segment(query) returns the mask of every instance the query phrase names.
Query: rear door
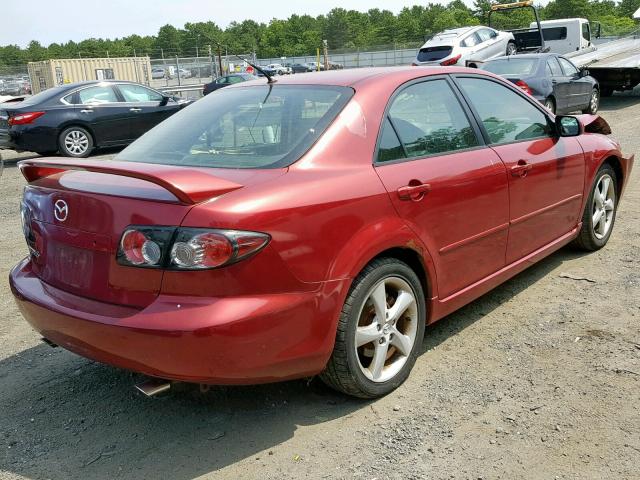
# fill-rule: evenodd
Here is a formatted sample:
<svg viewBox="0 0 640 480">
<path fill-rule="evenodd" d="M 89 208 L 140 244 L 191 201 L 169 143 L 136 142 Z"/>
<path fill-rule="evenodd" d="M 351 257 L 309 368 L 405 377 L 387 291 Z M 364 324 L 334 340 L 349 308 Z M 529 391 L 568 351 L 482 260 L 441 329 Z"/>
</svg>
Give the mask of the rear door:
<svg viewBox="0 0 640 480">
<path fill-rule="evenodd" d="M 546 61 L 546 70 L 551 78 L 553 94 L 556 104 L 556 113 L 566 112 L 570 106 L 569 102 L 570 96 L 570 87 L 569 80 L 565 75 L 556 57 L 554 56 L 549 56 Z"/>
<path fill-rule="evenodd" d="M 509 183 L 509 238 L 506 259 L 507 264 L 518 260 L 568 233 L 576 227 L 581 213 L 585 168 L 583 151 L 576 138 L 556 136 L 552 122 L 542 106 L 498 80 L 469 76 L 457 76 L 456 81 L 481 123 L 485 139 L 505 164 Z"/>
<path fill-rule="evenodd" d="M 143 86 L 135 84 L 118 84 L 117 88 L 130 115 L 130 131 L 129 135 L 131 140 L 138 138 L 159 123 L 180 109 L 176 102 L 170 101 L 165 105 L 162 105 L 163 96 L 159 92 Z"/>
<path fill-rule="evenodd" d="M 130 128 L 129 121 L 129 108 L 120 101 L 112 85 L 108 84 L 100 84 L 80 89 L 75 94 L 67 96 L 75 106 L 76 117 L 82 122 L 88 125 L 95 138 L 97 146 L 114 145 L 126 143 L 130 137 L 129 132 Z"/>
<path fill-rule="evenodd" d="M 505 167 L 495 152 L 483 144 L 476 125 L 457 96 L 449 79 L 443 76 L 412 83 L 396 92 L 390 102 L 381 129 L 375 167 L 398 213 L 423 241 L 427 246 L 436 266 L 439 297 L 444 298 L 502 268 L 507 244 L 508 214 L 508 191 Z"/>
</svg>

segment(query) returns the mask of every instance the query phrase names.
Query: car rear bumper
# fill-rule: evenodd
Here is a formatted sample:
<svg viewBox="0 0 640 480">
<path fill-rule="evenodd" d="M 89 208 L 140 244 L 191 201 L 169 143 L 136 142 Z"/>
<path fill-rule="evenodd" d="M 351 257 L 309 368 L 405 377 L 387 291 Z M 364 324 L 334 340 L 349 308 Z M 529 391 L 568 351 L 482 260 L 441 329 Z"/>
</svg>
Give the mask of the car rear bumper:
<svg viewBox="0 0 640 480">
<path fill-rule="evenodd" d="M 9 130 L 4 130 L 0 131 L 0 148 L 4 148 L 19 151 L 46 152 L 54 152 L 58 150 L 56 131 L 50 128 L 25 126 L 14 126 Z"/>
<path fill-rule="evenodd" d="M 247 384 L 272 382 L 315 375 L 324 369 L 333 348 L 337 318 L 342 305 L 344 288 L 349 288 L 344 280 L 321 283 L 312 291 L 295 293 L 217 298 L 159 296 L 152 304 L 143 309 L 107 304 L 76 296 L 55 288 L 43 282 L 32 272 L 30 262 L 26 258 L 10 272 L 10 285 L 18 306 L 25 319 L 46 339 L 81 356 L 118 367 L 166 379 L 211 384 Z"/>
</svg>

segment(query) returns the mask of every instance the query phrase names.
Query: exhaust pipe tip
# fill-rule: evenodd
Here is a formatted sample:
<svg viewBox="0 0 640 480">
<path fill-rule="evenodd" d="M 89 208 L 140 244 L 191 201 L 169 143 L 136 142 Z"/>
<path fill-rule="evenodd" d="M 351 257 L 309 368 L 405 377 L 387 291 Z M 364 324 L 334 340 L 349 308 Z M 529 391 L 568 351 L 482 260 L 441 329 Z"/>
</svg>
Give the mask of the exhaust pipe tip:
<svg viewBox="0 0 640 480">
<path fill-rule="evenodd" d="M 149 378 L 142 382 L 135 385 L 135 388 L 146 396 L 151 397 L 155 396 L 163 392 L 170 390 L 172 384 L 169 380 Z"/>
</svg>

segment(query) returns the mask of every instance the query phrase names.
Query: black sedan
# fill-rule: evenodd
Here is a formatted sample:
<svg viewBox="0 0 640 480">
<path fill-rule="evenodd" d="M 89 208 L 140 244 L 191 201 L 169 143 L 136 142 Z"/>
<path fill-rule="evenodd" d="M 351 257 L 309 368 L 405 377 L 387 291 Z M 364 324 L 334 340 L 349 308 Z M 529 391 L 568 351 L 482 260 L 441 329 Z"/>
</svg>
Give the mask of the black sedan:
<svg viewBox="0 0 640 480">
<path fill-rule="evenodd" d="M 227 86 L 234 84 L 257 79 L 258 77 L 252 74 L 248 73 L 237 73 L 219 77 L 219 78 L 205 85 L 203 90 L 203 94 L 206 95 L 214 91 Z"/>
<path fill-rule="evenodd" d="M 31 151 L 45 155 L 60 153 L 66 156 L 80 158 L 89 156 L 94 148 L 127 145 L 156 125 L 191 102 L 167 96 L 146 86 L 130 82 L 119 81 L 109 82 L 90 81 L 50 88 L 19 103 L 10 105 L 0 105 L 0 147 L 22 151 Z"/>
<path fill-rule="evenodd" d="M 306 63 L 296 63 L 292 65 L 291 64 L 292 73 L 302 73 L 311 72 L 315 70 L 311 67 L 311 66 Z"/>
<path fill-rule="evenodd" d="M 533 96 L 554 113 L 561 114 L 576 111 L 595 114 L 599 106 L 600 93 L 598 81 L 590 76 L 588 70 L 580 70 L 567 59 L 554 53 L 545 53 L 541 54 L 524 54 L 499 57 L 486 62 L 480 68 L 499 75 L 509 80 Z"/>
</svg>

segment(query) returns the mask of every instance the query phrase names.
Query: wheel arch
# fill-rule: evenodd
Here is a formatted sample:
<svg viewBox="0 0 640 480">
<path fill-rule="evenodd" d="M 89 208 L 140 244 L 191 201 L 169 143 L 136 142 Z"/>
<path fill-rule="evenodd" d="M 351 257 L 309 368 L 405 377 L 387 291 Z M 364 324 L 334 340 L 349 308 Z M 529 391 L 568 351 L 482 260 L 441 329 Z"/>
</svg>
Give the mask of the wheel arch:
<svg viewBox="0 0 640 480">
<path fill-rule="evenodd" d="M 609 155 L 611 156 L 606 157 L 600 166 L 607 164 L 611 166 L 614 171 L 616 175 L 616 194 L 619 198 L 621 194 L 622 187 L 624 184 L 624 171 L 621 164 L 620 158 L 614 155 Z"/>
<path fill-rule="evenodd" d="M 93 141 L 94 148 L 98 146 L 96 135 L 89 125 L 81 121 L 75 120 L 69 120 L 61 125 L 58 130 L 58 142 L 62 133 L 67 129 L 71 127 L 78 127 L 82 128 L 88 132 L 91 136 Z"/>
</svg>

